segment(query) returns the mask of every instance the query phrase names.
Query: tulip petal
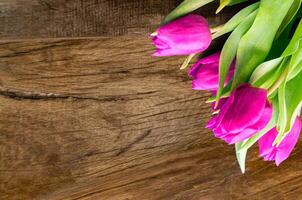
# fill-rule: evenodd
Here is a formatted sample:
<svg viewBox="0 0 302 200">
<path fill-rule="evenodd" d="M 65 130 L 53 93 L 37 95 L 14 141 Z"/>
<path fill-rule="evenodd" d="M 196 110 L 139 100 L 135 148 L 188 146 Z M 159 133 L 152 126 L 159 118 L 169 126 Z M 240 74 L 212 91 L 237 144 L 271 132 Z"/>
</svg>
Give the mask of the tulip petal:
<svg viewBox="0 0 302 200">
<path fill-rule="evenodd" d="M 297 142 L 300 135 L 302 124 L 300 119 L 298 118 L 297 118 L 291 131 L 290 132 L 283 140 L 277 148 L 276 161 L 277 166 L 279 164 L 288 158 L 290 154 L 293 150 Z"/>
<path fill-rule="evenodd" d="M 272 151 L 273 147 L 272 145 L 278 133 L 275 127 L 272 129 L 258 140 L 259 151 L 259 155 L 262 157 L 266 155 L 270 152 Z"/>
<path fill-rule="evenodd" d="M 289 157 L 290 154 L 293 150 L 298 140 L 301 131 L 302 125 L 302 121 L 298 118 L 297 118 L 292 129 L 289 133 L 283 140 L 280 144 L 279 146 L 273 146 L 275 138 L 277 137 L 278 133 L 276 129 L 277 128 L 274 128 L 267 133 L 258 140 L 259 151 L 259 155 L 264 158 L 265 161 L 271 161 L 275 160 L 275 164 L 278 166 L 285 160 Z"/>
<path fill-rule="evenodd" d="M 172 56 L 177 55 L 187 55 L 192 53 L 192 51 L 188 50 L 179 49 L 173 48 L 169 48 L 165 49 L 157 49 L 155 53 L 154 52 L 153 56 L 160 57 Z"/>
<path fill-rule="evenodd" d="M 194 80 L 192 82 L 192 89 L 195 90 L 208 90 L 212 91 L 213 90 L 217 90 L 217 86 L 219 79 L 217 75 L 218 73 L 218 69 L 215 65 L 211 64 L 205 66 L 205 65 L 200 67 L 200 69 L 196 75 Z"/>
<path fill-rule="evenodd" d="M 157 56 L 164 56 L 183 55 L 187 55 L 201 52 L 208 48 L 212 40 L 212 39 L 208 23 L 207 23 L 206 19 L 201 16 L 193 14 L 188 15 L 162 26 L 156 31 L 156 35 L 153 39 L 152 37 L 153 43 L 157 48 L 157 51 L 152 55 Z"/>
<path fill-rule="evenodd" d="M 219 138 L 223 140 L 229 144 L 234 144 L 242 141 L 253 136 L 255 134 L 264 128 L 269 122 L 272 116 L 273 111 L 271 104 L 267 100 L 267 94 L 266 90 L 252 87 L 248 84 L 244 84 L 235 90 L 231 95 L 231 96 L 223 101 L 223 105 L 220 105 L 220 112 L 209 121 L 206 127 L 210 129 L 214 132 L 215 137 Z"/>
<path fill-rule="evenodd" d="M 230 132 L 234 133 L 243 131 L 246 128 L 253 125 L 259 121 L 264 113 L 264 111 L 266 104 L 266 98 L 267 94 L 266 90 L 257 88 L 250 87 L 249 85 L 244 85 L 239 87 L 234 94 L 234 101 L 230 107 L 229 107 L 228 111 L 224 116 L 222 124 L 223 128 Z"/>
<path fill-rule="evenodd" d="M 256 123 L 249 127 L 244 129 L 244 130 L 235 136 L 233 136 L 232 140 L 226 142 L 229 144 L 234 144 L 238 142 L 240 142 L 246 139 L 251 137 L 256 133 L 263 129 L 269 122 L 272 116 L 273 111 L 271 106 L 268 102 L 267 105 L 260 119 Z"/>
<path fill-rule="evenodd" d="M 188 74 L 190 77 L 195 78 L 195 77 L 198 72 L 198 71 L 202 65 L 212 64 L 216 64 L 215 65 L 218 71 L 219 66 L 220 52 L 217 52 L 211 55 L 201 59 L 194 64 L 189 71 Z M 218 74 L 219 73 L 215 74 L 218 75 Z"/>
<path fill-rule="evenodd" d="M 215 118 L 215 124 L 212 124 L 211 129 L 213 129 L 214 132 L 218 132 L 218 131 L 214 129 L 220 129 L 222 128 L 221 124 L 223 119 L 225 118 L 223 117 L 227 114 L 228 110 L 231 106 L 234 101 L 234 93 L 232 93 L 232 95 L 227 99 L 225 103 L 221 108 L 220 112 L 219 113 Z M 222 132 L 221 130 L 220 132 Z"/>
<path fill-rule="evenodd" d="M 192 85 L 192 89 L 197 90 L 201 90 L 216 91 L 218 87 L 219 81 L 219 64 L 220 52 L 216 53 L 202 59 L 195 63 L 189 71 L 188 74 L 192 79 L 193 77 Z M 234 65 L 233 63 L 232 67 L 229 72 L 228 76 L 226 80 L 225 85 L 229 82 L 234 73 Z"/>
</svg>

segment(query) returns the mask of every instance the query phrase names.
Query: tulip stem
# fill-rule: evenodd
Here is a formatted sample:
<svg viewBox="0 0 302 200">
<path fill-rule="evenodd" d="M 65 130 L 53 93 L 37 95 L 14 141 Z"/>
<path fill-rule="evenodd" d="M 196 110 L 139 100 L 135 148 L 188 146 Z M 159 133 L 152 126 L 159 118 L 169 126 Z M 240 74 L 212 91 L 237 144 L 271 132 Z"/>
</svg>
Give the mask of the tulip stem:
<svg viewBox="0 0 302 200">
<path fill-rule="evenodd" d="M 211 28 L 210 29 L 212 36 L 213 37 L 214 34 L 220 31 L 225 24 L 222 24 L 215 27 Z M 216 37 L 213 38 L 214 40 L 215 38 Z"/>
<path fill-rule="evenodd" d="M 217 10 L 216 9 L 216 14 L 217 14 L 224 8 L 228 5 L 228 2 L 226 1 L 225 1 L 221 2 L 221 3 Z"/>
<path fill-rule="evenodd" d="M 229 97 L 231 94 L 231 92 L 229 91 L 227 92 L 222 94 L 220 98 L 220 99 Z M 210 97 L 206 102 L 207 103 L 212 103 L 216 101 L 216 96 L 212 97 L 214 96 Z"/>
<path fill-rule="evenodd" d="M 190 54 L 186 59 L 182 65 L 180 69 L 182 70 L 186 69 L 192 59 L 196 54 Z"/>
<path fill-rule="evenodd" d="M 289 64 L 285 69 L 281 76 L 278 79 L 269 89 L 268 92 L 268 96 L 269 96 L 275 92 L 279 87 L 282 83 L 287 77 L 289 73 Z"/>
</svg>

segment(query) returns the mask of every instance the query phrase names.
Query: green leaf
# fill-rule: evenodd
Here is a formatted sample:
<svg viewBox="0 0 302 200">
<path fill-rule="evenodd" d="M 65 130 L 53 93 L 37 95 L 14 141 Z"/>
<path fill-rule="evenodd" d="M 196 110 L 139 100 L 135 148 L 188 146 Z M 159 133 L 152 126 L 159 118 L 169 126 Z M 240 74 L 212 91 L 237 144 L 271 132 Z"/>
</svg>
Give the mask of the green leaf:
<svg viewBox="0 0 302 200">
<path fill-rule="evenodd" d="M 302 94 L 299 89 L 297 91 L 297 88 L 301 87 L 299 83 L 295 86 L 296 88 L 291 88 L 290 85 L 291 86 L 288 82 L 288 78 L 291 71 L 297 67 L 301 63 L 302 59 L 302 44 L 299 39 L 298 43 L 298 47 L 294 54 L 292 56 L 289 64 L 286 68 L 285 72 L 281 75 L 282 81 L 283 81 L 278 90 L 280 112 L 279 116 L 278 127 L 279 134 L 277 138 L 276 139 L 276 144 L 280 144 L 280 143 L 290 130 L 292 126 L 292 121 L 297 116 L 294 116 L 295 112 L 293 110 L 292 106 L 298 106 L 297 102 L 293 102 L 291 101 L 297 100 L 296 97 L 299 101 L 300 95 L 299 97 L 300 94 L 302 99 Z M 293 89 L 294 90 L 298 93 L 291 93 Z M 294 78 L 291 80 L 295 80 L 297 81 L 298 80 Z M 289 85 L 289 89 L 287 85 L 288 83 Z M 296 75 L 299 76 L 299 73 Z"/>
<path fill-rule="evenodd" d="M 278 129 L 279 133 L 274 143 L 278 145 L 281 143 L 284 138 L 290 131 L 294 123 L 295 119 L 298 115 L 300 111 L 302 104 L 302 94 L 301 90 L 302 82 L 302 71 L 300 71 L 294 78 L 287 82 L 287 81 L 286 77 L 278 90 L 279 104 L 281 105 L 279 106 L 280 112 L 278 122 Z M 286 71 L 285 76 L 289 73 L 287 72 Z M 288 69 L 288 71 L 290 67 L 289 65 Z"/>
<path fill-rule="evenodd" d="M 301 62 L 289 72 L 288 81 L 292 79 L 300 73 L 302 69 L 302 62 Z"/>
<path fill-rule="evenodd" d="M 269 89 L 268 92 L 269 97 L 277 90 L 279 86 L 282 81 L 280 78 L 285 69 L 289 62 L 290 58 L 290 56 L 286 57 L 282 57 L 266 62 L 262 64 L 272 64 L 272 65 L 276 64 L 276 66 L 263 66 L 264 68 L 262 72 L 264 73 L 261 76 L 261 65 L 256 69 L 252 75 L 252 78 L 254 78 L 254 82 L 250 82 L 253 86 L 266 89 Z M 277 61 L 281 59 L 281 63 L 279 64 L 278 65 Z M 273 63 L 275 60 L 276 62 L 277 63 Z M 267 68 L 271 67 L 271 69 Z"/>
<path fill-rule="evenodd" d="M 251 76 L 249 82 L 253 85 L 257 87 L 266 88 L 266 89 L 270 88 L 270 94 L 274 92 L 278 89 L 283 80 L 280 78 L 281 74 L 284 79 L 290 80 L 296 76 L 300 72 L 302 63 L 302 44 L 299 43 L 302 41 L 302 32 L 299 30 L 302 29 L 302 25 L 301 20 L 295 32 L 294 37 L 290 41 L 286 49 L 279 58 L 274 59 L 263 63 L 257 67 Z M 288 73 L 286 74 L 283 73 L 286 67 L 289 67 Z M 288 33 L 284 33 L 282 37 L 288 37 Z M 281 41 L 283 40 L 281 37 Z M 281 63 L 280 65 L 280 61 L 282 61 Z"/>
<path fill-rule="evenodd" d="M 242 173 L 244 174 L 245 172 L 245 162 L 246 160 L 247 150 L 245 150 L 237 151 L 241 148 L 242 142 L 240 142 L 235 144 L 236 155 L 237 161 L 240 167 Z"/>
<path fill-rule="evenodd" d="M 227 5 L 231 6 L 234 5 L 245 2 L 250 1 L 248 0 L 230 0 L 229 4 Z"/>
<path fill-rule="evenodd" d="M 282 55 L 282 56 L 286 56 L 291 55 L 298 49 L 299 45 L 299 41 L 301 40 L 302 36 L 302 19 L 301 19 L 297 27 L 293 37 L 292 38 L 289 44 Z"/>
<path fill-rule="evenodd" d="M 298 12 L 298 10 L 299 10 L 301 6 L 302 0 L 294 0 L 294 1 L 286 16 L 283 21 L 277 33 L 277 37 L 279 37 L 281 34 L 286 28 L 295 17 L 295 16 Z"/>
<path fill-rule="evenodd" d="M 249 0 L 220 0 L 220 5 L 216 12 L 216 14 L 220 12 L 224 7 L 233 5 L 248 1 Z"/>
<path fill-rule="evenodd" d="M 286 108 L 288 118 L 287 119 L 285 130 L 285 132 L 289 132 L 291 129 L 293 125 L 296 118 L 300 113 L 302 101 L 302 94 L 301 90 L 302 82 L 302 73 L 300 70 L 300 72 L 295 78 L 288 82 L 285 89 L 286 89 L 286 94 L 285 98 L 286 102 Z"/>
<path fill-rule="evenodd" d="M 277 125 L 278 133 L 278 135 L 275 140 L 274 144 L 278 144 L 282 141 L 286 134 L 284 131 L 285 131 L 286 122 L 287 120 L 286 103 L 285 90 L 286 82 L 285 79 L 279 87 L 278 90 L 279 108 L 280 111 Z M 288 66 L 287 69 L 288 71 Z"/>
<path fill-rule="evenodd" d="M 278 88 L 280 80 L 282 81 L 280 77 L 281 77 L 285 70 L 289 62 L 290 58 L 291 57 L 284 57 L 279 67 L 275 70 L 274 70 L 270 73 L 265 75 L 262 79 L 266 80 L 260 84 L 259 87 L 267 89 L 269 88 L 268 93 L 269 97 L 271 97 Z"/>
<path fill-rule="evenodd" d="M 302 61 L 302 37 L 300 41 L 299 39 L 298 46 L 298 48 L 292 56 L 290 64 L 288 76 L 286 77 L 286 81 L 290 80 L 289 79 L 289 77 L 290 73 L 294 70 L 297 70 L 298 72 L 298 73 L 296 72 L 295 71 L 296 75 L 300 72 L 298 71 L 302 69 L 298 67 L 301 65 L 299 65 Z M 291 78 L 293 78 L 293 74 L 292 73 Z"/>
<path fill-rule="evenodd" d="M 275 38 L 277 32 L 281 24 L 292 4 L 294 0 L 273 0 L 262 0 L 254 23 L 250 29 L 242 38 L 239 44 L 237 55 L 237 61 L 233 84 L 232 85 L 232 90 L 242 83 L 248 81 L 255 68 L 264 61 L 270 50 L 273 42 Z"/>
<path fill-rule="evenodd" d="M 172 11 L 165 19 L 163 23 L 167 23 L 187 14 L 205 5 L 214 1 L 215 0 L 184 0 L 181 4 Z"/>
<path fill-rule="evenodd" d="M 221 96 L 225 81 L 231 65 L 235 57 L 237 52 L 237 48 L 240 41 L 240 40 L 245 33 L 249 30 L 253 23 L 257 13 L 257 11 L 255 11 L 252 13 L 247 17 L 245 19 L 232 33 L 227 40 L 224 45 L 221 54 L 220 58 L 219 71 L 219 85 L 218 90 L 216 96 L 216 101 L 218 105 L 218 103 Z"/>
<path fill-rule="evenodd" d="M 299 74 L 302 69 L 302 20 L 300 20 L 298 27 L 297 27 L 294 35 L 285 51 L 283 52 L 282 56 L 284 57 L 288 56 L 292 56 L 291 59 L 289 68 L 288 72 L 285 77 L 286 81 L 285 79 L 286 82 L 292 79 L 297 75 Z"/>
<path fill-rule="evenodd" d="M 231 79 L 230 82 L 223 88 L 222 93 L 220 98 L 226 98 L 230 96 L 231 94 L 231 90 L 230 92 L 231 88 L 231 81 L 232 83 Z M 209 98 L 206 102 L 207 103 L 211 103 L 215 102 L 217 98 L 216 96 L 213 96 Z"/>
<path fill-rule="evenodd" d="M 269 77 L 266 76 L 268 75 L 276 70 L 281 63 L 283 59 L 284 58 L 277 58 L 263 63 L 258 66 L 253 73 L 250 78 L 249 82 L 253 85 L 257 87 L 260 87 Z"/>
<path fill-rule="evenodd" d="M 292 20 L 282 32 L 280 35 L 281 36 L 276 37 L 271 49 L 267 58 L 269 60 L 276 58 L 276 57 L 287 56 L 286 54 L 285 56 L 285 48 L 286 50 L 293 37 L 293 29 L 295 29 L 297 28 L 296 24 L 298 17 L 299 19 L 299 14 L 295 14 L 297 15 Z M 280 28 L 282 26 L 281 24 Z"/>
<path fill-rule="evenodd" d="M 296 77 L 291 77 L 293 81 L 297 83 L 295 86 L 290 85 L 291 81 L 289 81 L 289 77 L 290 73 L 293 69 L 297 69 L 302 61 L 302 42 L 301 44 L 299 39 L 298 44 L 298 48 L 292 56 L 289 64 L 284 72 L 281 77 L 283 81 L 278 90 L 278 94 L 280 105 L 280 111 L 278 123 L 278 128 L 279 134 L 275 141 L 276 144 L 280 144 L 285 136 L 288 134 L 292 127 L 294 121 L 297 115 L 295 110 L 300 108 L 300 101 L 302 101 L 302 94 L 299 89 L 297 91 L 297 88 L 301 87 L 302 81 L 301 83 L 299 77 L 301 70 L 297 73 Z"/>
<path fill-rule="evenodd" d="M 235 15 L 218 31 L 214 34 L 212 35 L 213 39 L 217 38 L 227 33 L 232 31 L 243 21 L 252 13 L 259 7 L 259 3 L 255 3 L 243 9 Z"/>
</svg>

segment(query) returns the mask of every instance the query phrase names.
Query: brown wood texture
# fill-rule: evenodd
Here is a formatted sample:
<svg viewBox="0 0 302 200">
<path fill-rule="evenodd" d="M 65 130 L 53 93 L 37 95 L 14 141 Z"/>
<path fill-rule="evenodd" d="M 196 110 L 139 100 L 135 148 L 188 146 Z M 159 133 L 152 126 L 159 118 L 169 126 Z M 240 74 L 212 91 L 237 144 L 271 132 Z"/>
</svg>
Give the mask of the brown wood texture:
<svg viewBox="0 0 302 200">
<path fill-rule="evenodd" d="M 168 58 L 150 58 L 153 48 L 145 34 L 159 23 L 162 18 L 178 1 L 149 1 L 145 0 L 115 1 L 20 0 L 0 0 L 1 37 L 0 42 L 0 200 L 60 200 L 64 199 L 83 200 L 151 200 L 155 199 L 196 200 L 236 199 L 241 200 L 265 199 L 270 200 L 291 199 L 302 199 L 302 169 L 301 142 L 291 157 L 278 168 L 271 163 L 267 163 L 258 158 L 256 147 L 249 153 L 246 174 L 242 175 L 237 165 L 233 147 L 215 139 L 209 131 L 203 128 L 210 115 L 210 106 L 203 102 L 209 97 L 207 93 L 190 90 L 190 81 L 185 72 L 178 69 L 184 58 L 180 57 Z M 126 21 L 119 21 L 118 16 L 129 10 Z M 99 19 L 107 19 L 101 22 L 87 18 L 88 13 Z M 213 25 L 224 20 L 210 17 Z M 64 20 L 57 23 L 51 22 L 54 16 Z M 77 38 L 104 35 L 108 37 Z M 71 12 L 68 8 L 76 8 L 77 12 Z M 48 32 L 42 32 L 43 27 L 49 28 Z M 74 25 L 65 27 L 69 22 Z M 111 29 L 103 28 L 110 25 Z M 39 38 L 53 37 L 48 39 Z"/>
<path fill-rule="evenodd" d="M 59 0 L 0 0 L 0 37 L 15 38 L 29 38 L 52 37 L 72 37 L 110 35 L 140 34 L 155 28 L 163 18 L 175 5 L 175 1 L 147 0 Z"/>
<path fill-rule="evenodd" d="M 169 12 L 181 1 L 173 0 L 0 0 L 0 38 L 27 38 L 70 37 L 108 36 L 131 35 L 146 35 L 155 29 Z M 216 17 L 212 9 L 218 5 L 214 3 L 205 9 L 201 9 L 202 14 L 207 16 L 212 26 L 214 26 L 232 15 L 232 11 L 226 11 Z"/>
</svg>

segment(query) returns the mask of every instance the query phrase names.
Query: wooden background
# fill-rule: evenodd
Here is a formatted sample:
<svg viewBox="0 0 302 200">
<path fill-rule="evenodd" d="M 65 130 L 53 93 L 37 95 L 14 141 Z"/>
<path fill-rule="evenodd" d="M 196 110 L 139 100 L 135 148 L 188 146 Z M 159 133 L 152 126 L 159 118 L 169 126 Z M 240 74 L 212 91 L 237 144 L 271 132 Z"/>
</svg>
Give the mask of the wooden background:
<svg viewBox="0 0 302 200">
<path fill-rule="evenodd" d="M 190 81 L 185 72 L 178 69 L 184 58 L 154 58 L 149 56 L 154 49 L 149 43 L 147 36 L 180 1 L 168 0 L 0 0 L 0 200 L 57 200 L 61 199 L 84 200 L 198 200 L 250 200 L 257 199 L 261 200 L 302 199 L 302 146 L 300 142 L 292 156 L 278 168 L 259 159 L 256 148 L 249 152 L 246 175 L 242 175 L 237 165 L 233 148 L 214 138 L 210 132 L 203 128 L 210 115 L 210 107 L 203 102 L 209 97 L 207 93 L 190 90 Z M 217 16 L 212 13 L 217 5 L 213 4 L 199 11 L 208 18 L 212 26 L 222 23 L 234 13 L 237 8 L 230 9 Z"/>
</svg>

